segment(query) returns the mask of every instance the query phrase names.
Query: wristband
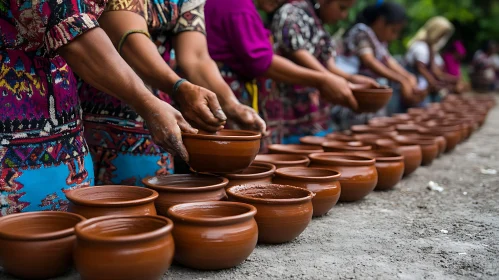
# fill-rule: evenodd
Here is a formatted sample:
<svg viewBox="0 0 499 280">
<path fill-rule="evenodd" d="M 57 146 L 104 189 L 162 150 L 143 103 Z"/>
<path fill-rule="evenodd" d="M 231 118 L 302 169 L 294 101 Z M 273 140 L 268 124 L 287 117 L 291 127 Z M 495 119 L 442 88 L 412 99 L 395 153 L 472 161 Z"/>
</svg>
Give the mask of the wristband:
<svg viewBox="0 0 499 280">
<path fill-rule="evenodd" d="M 182 78 L 178 80 L 177 80 L 174 85 L 173 88 L 173 94 L 175 95 L 177 92 L 180 86 L 185 82 L 187 82 L 187 80 Z"/>
</svg>

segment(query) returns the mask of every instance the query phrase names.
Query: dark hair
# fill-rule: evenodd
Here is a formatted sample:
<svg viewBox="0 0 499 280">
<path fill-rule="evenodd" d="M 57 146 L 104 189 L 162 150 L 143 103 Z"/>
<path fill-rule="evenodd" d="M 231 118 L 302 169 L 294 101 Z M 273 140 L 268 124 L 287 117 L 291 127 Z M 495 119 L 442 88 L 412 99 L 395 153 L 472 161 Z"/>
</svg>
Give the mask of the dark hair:
<svg viewBox="0 0 499 280">
<path fill-rule="evenodd" d="M 372 5 L 367 7 L 357 16 L 356 23 L 363 23 L 369 26 L 373 24 L 378 18 L 383 17 L 387 24 L 394 24 L 405 23 L 407 20 L 407 15 L 404 7 L 398 3 L 388 2 L 382 2 L 384 3 Z"/>
<path fill-rule="evenodd" d="M 486 40 L 486 41 L 482 43 L 481 49 L 483 52 L 488 53 L 495 47 L 496 47 L 496 42 L 493 40 Z"/>
</svg>

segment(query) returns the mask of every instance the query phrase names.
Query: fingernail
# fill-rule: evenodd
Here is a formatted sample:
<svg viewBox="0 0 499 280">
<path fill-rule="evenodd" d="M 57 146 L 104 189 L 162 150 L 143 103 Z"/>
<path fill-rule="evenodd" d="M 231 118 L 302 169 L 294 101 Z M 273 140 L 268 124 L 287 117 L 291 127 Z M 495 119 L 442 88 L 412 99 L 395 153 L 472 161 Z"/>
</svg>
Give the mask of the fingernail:
<svg viewBox="0 0 499 280">
<path fill-rule="evenodd" d="M 215 116 L 219 119 L 224 121 L 228 119 L 227 118 L 225 114 L 222 109 L 218 109 L 217 112 L 217 116 Z"/>
</svg>

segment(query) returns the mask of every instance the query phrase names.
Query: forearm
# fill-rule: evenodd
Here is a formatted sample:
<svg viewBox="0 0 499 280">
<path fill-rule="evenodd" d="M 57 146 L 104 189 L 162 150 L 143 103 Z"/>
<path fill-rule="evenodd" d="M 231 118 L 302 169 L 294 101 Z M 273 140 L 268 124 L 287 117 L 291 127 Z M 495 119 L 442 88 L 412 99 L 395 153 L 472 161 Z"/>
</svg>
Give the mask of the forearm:
<svg viewBox="0 0 499 280">
<path fill-rule="evenodd" d="M 324 74 L 323 72 L 308 69 L 295 64 L 292 62 L 278 55 L 274 55 L 270 66 L 268 70 L 263 75 L 277 81 L 291 84 L 295 84 L 305 86 L 317 87 Z"/>
<path fill-rule="evenodd" d="M 383 77 L 395 82 L 402 83 L 407 81 L 407 78 L 403 75 L 387 67 L 382 63 L 376 59 L 365 59 L 361 58 L 361 59 L 365 66 L 372 70 L 375 73 Z"/>
<path fill-rule="evenodd" d="M 350 80 L 352 77 L 353 76 L 345 72 L 336 66 L 336 64 L 333 58 L 330 58 L 327 63 L 327 68 L 330 72 L 339 76 L 347 80 Z"/>
<path fill-rule="evenodd" d="M 437 82 L 433 75 L 429 70 L 423 63 L 417 62 L 417 66 L 416 66 L 418 71 L 428 82 L 432 87 L 436 86 Z"/>
<path fill-rule="evenodd" d="M 396 61 L 392 58 L 389 58 L 388 63 L 388 67 L 392 70 L 398 73 L 407 79 L 410 79 L 413 75 L 409 72 Z"/>
</svg>

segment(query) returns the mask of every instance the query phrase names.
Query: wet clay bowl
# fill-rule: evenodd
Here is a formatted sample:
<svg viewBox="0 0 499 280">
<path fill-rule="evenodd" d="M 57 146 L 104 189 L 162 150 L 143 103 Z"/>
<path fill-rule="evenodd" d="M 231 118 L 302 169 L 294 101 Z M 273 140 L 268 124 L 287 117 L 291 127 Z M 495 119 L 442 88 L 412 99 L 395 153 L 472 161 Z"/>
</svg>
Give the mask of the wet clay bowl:
<svg viewBox="0 0 499 280">
<path fill-rule="evenodd" d="M 291 144 L 287 145 L 283 144 L 273 144 L 268 147 L 270 153 L 273 154 L 294 154 L 307 156 L 312 153 L 314 153 L 323 152 L 323 151 L 322 147 L 314 145 L 309 145 Z"/>
<path fill-rule="evenodd" d="M 360 151 L 367 151 L 372 149 L 372 147 L 363 143 L 359 141 L 346 142 L 336 141 L 327 141 L 329 142 L 325 142 L 322 146 L 325 152 L 339 152 Z"/>
<path fill-rule="evenodd" d="M 351 129 L 354 134 L 365 134 L 363 133 L 376 134 L 389 136 L 393 136 L 397 135 L 397 131 L 396 131 L 394 126 L 384 125 L 355 125 L 351 127 Z"/>
<path fill-rule="evenodd" d="M 313 154 L 309 156 L 311 160 L 311 167 L 324 168 L 331 169 L 341 173 L 340 179 L 341 187 L 341 195 L 339 200 L 343 202 L 350 202 L 357 201 L 362 199 L 374 190 L 378 180 L 378 176 L 375 165 L 375 159 L 354 154 L 338 153 L 323 153 L 321 154 Z"/>
<path fill-rule="evenodd" d="M 372 88 L 370 89 L 353 89 L 352 91 L 354 98 L 357 100 L 358 106 L 357 112 L 376 112 L 378 111 L 387 105 L 392 95 L 393 90 L 390 88 Z"/>
<path fill-rule="evenodd" d="M 421 166 L 422 160 L 422 151 L 420 145 L 408 144 L 400 143 L 393 140 L 387 139 L 381 139 L 376 142 L 377 146 L 381 149 L 386 149 L 391 150 L 395 152 L 404 156 L 404 176 L 407 176 L 414 172 L 417 168 Z"/>
<path fill-rule="evenodd" d="M 77 225 L 76 232 L 77 237 L 74 255 L 75 265 L 80 275 L 82 280 L 109 279 L 132 280 L 136 279 L 153 280 L 160 279 L 171 265 L 174 253 L 174 243 L 172 235 L 173 222 L 165 217 L 157 216 L 106 216 L 88 220 Z"/>
<path fill-rule="evenodd" d="M 375 190 L 388 190 L 394 188 L 402 178 L 404 173 L 404 157 L 401 155 L 391 151 L 385 150 L 376 150 L 372 151 L 357 152 L 354 154 L 367 157 L 376 159 L 375 165 L 378 175 L 378 181 L 376 185 Z"/>
<path fill-rule="evenodd" d="M 65 194 L 69 202 L 69 207 L 67 211 L 78 214 L 88 219 L 101 216 L 110 215 L 155 215 L 157 214 L 154 202 L 159 196 L 157 192 L 151 189 L 140 187 L 112 185 L 99 186 L 76 189 Z"/>
<path fill-rule="evenodd" d="M 430 165 L 433 161 L 438 155 L 438 145 L 435 138 L 430 138 L 420 137 L 414 136 L 409 136 L 403 135 L 405 136 L 397 136 L 393 139 L 399 143 L 412 145 L 411 144 L 419 145 L 421 147 L 422 155 L 422 160 L 421 165 L 426 165 L 424 166 Z"/>
<path fill-rule="evenodd" d="M 269 185 L 241 186 L 235 186 L 228 189 L 227 192 L 229 200 L 239 202 L 250 204 L 256 207 L 257 211 L 255 217 L 258 227 L 258 243 L 275 244 L 289 242 L 297 237 L 303 232 L 310 222 L 312 217 L 313 211 L 312 200 L 314 195 L 311 191 L 301 188 L 283 185 L 267 184 Z"/>
<path fill-rule="evenodd" d="M 57 277 L 66 273 L 70 268 L 72 264 L 72 254 L 75 241 L 74 226 L 85 219 L 82 216 L 70 213 L 60 212 L 31 212 L 29 213 L 13 214 L 0 218 L 0 264 L 6 272 L 18 278 L 25 279 L 45 279 Z"/>
<path fill-rule="evenodd" d="M 174 259 L 179 263 L 190 268 L 205 270 L 215 270 L 231 268 L 241 264 L 253 251 L 258 241 L 258 228 L 254 217 L 257 211 L 253 205 L 235 202 L 220 201 L 218 202 L 200 202 L 175 205 L 168 210 L 168 214 L 175 224 L 173 231 L 176 251 Z"/>
<path fill-rule="evenodd" d="M 343 133 L 337 132 L 332 132 L 334 133 L 327 134 L 326 137 L 328 141 L 330 141 L 332 140 L 346 142 L 355 141 L 355 140 L 352 135 L 348 135 Z"/>
<path fill-rule="evenodd" d="M 255 159 L 254 163 L 268 163 L 273 164 L 276 168 L 289 167 L 305 167 L 309 165 L 310 161 L 307 156 L 300 155 L 286 154 L 263 154 L 261 155 L 257 155 Z"/>
<path fill-rule="evenodd" d="M 276 169 L 276 168 L 273 164 L 257 162 L 252 164 L 252 165 L 244 170 L 240 173 L 234 174 L 223 174 L 229 181 L 226 187 L 227 188 L 238 185 L 249 185 L 268 184 L 272 182 L 272 178 Z"/>
<path fill-rule="evenodd" d="M 143 179 L 142 181 L 145 186 L 158 192 L 159 196 L 155 201 L 155 206 L 159 215 L 166 216 L 169 208 L 173 205 L 190 202 L 218 201 L 227 199 L 226 198 L 225 188 L 230 180 L 222 177 L 198 174 L 179 174 L 177 175 L 168 175 L 154 176 Z"/>
<path fill-rule="evenodd" d="M 281 168 L 276 171 L 273 183 L 283 185 L 289 185 L 307 189 L 315 194 L 315 196 L 312 200 L 313 208 L 313 216 L 316 217 L 324 215 L 335 206 L 339 199 L 341 192 L 341 188 L 339 180 L 340 176 L 340 173 L 336 171 L 326 169 L 302 167 L 292 167 L 288 168 Z"/>
<path fill-rule="evenodd" d="M 214 134 L 195 134 L 183 133 L 183 142 L 189 154 L 189 164 L 192 169 L 198 172 L 221 173 L 236 173 L 241 171 L 248 167 L 252 162 L 260 149 L 261 134 L 256 132 L 241 130 L 222 130 Z"/>
<path fill-rule="evenodd" d="M 322 146 L 322 145 L 324 142 L 329 141 L 326 137 L 312 136 L 304 136 L 306 137 L 301 137 L 299 140 L 301 144 L 305 145 Z"/>
</svg>

